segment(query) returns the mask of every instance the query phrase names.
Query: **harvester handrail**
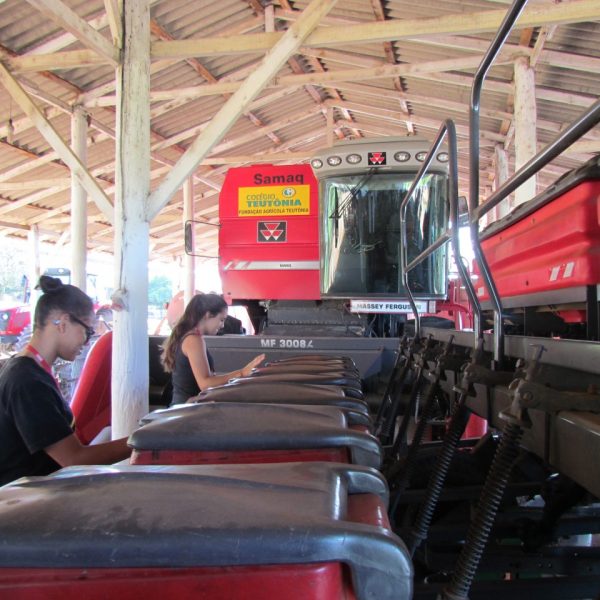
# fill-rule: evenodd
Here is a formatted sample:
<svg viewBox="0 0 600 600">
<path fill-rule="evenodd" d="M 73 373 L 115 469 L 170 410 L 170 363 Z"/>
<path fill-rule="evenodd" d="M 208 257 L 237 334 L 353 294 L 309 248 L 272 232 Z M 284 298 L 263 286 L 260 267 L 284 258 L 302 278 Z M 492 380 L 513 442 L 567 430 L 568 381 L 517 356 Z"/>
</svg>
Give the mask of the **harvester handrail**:
<svg viewBox="0 0 600 600">
<path fill-rule="evenodd" d="M 474 312 L 475 342 L 481 337 L 481 308 L 474 288 L 467 271 L 460 257 L 460 243 L 458 233 L 458 166 L 456 129 L 453 121 L 449 119 L 442 123 L 425 159 L 400 206 L 401 253 L 402 279 L 415 320 L 415 338 L 420 337 L 420 318 L 408 279 L 408 273 L 448 241 L 452 241 L 453 248 L 456 259 L 456 265 L 466 290 Z M 420 184 L 441 144 L 447 134 L 448 139 L 449 171 L 449 184 L 448 188 L 450 211 L 450 223 L 448 228 L 433 242 L 408 264 L 408 255 L 408 243 L 406 223 L 406 210 L 412 196 Z"/>
<path fill-rule="evenodd" d="M 478 229 L 479 225 L 478 221 L 471 218 L 479 205 L 479 169 L 480 101 L 484 80 L 492 64 L 505 42 L 520 14 L 527 3 L 527 0 L 515 0 L 505 16 L 478 68 L 474 77 L 471 93 L 469 120 L 469 194 L 468 201 L 471 242 L 475 258 L 489 294 L 494 310 L 494 346 L 493 351 L 494 359 L 498 365 L 502 364 L 504 357 L 504 336 L 502 306 L 499 294 L 481 247 Z"/>
<path fill-rule="evenodd" d="M 479 203 L 479 107 L 481 92 L 486 74 L 528 0 L 515 0 L 484 57 L 474 77 L 471 96 L 469 131 L 470 146 L 469 161 L 469 224 L 474 255 L 488 292 L 494 311 L 494 358 L 498 364 L 503 361 L 505 349 L 502 308 L 501 299 L 481 247 L 479 236 L 479 223 L 481 219 L 522 184 L 539 171 L 600 121 L 600 100 L 596 102 L 543 149 L 533 157 L 484 201 Z"/>
</svg>

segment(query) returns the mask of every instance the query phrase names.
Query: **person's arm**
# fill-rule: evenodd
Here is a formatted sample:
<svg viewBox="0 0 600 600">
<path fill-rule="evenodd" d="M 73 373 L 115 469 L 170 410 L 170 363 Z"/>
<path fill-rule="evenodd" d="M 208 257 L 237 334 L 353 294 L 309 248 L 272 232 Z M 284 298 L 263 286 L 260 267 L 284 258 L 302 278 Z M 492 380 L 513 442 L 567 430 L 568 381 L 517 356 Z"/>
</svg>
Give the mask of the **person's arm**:
<svg viewBox="0 0 600 600">
<path fill-rule="evenodd" d="M 195 378 L 198 385 L 201 390 L 226 384 L 230 379 L 248 376 L 254 367 L 264 360 L 266 355 L 262 354 L 256 357 L 241 369 L 220 375 L 213 375 L 210 370 L 207 357 L 206 346 L 203 337 L 198 335 L 189 335 L 184 340 L 182 344 L 182 350 L 184 354 L 188 359 Z"/>
<path fill-rule="evenodd" d="M 56 463 L 63 467 L 75 465 L 109 464 L 123 460 L 129 457 L 132 449 L 127 446 L 127 438 L 123 438 L 116 440 L 100 444 L 88 446 L 82 444 L 74 433 L 53 444 L 43 449 Z"/>
</svg>

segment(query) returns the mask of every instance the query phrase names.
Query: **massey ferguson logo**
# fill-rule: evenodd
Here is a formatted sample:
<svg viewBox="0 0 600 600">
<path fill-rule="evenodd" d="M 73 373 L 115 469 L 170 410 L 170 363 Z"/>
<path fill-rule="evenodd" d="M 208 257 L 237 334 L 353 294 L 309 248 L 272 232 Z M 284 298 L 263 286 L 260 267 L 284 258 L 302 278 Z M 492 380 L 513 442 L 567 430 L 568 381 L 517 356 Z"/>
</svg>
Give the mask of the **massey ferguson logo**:
<svg viewBox="0 0 600 600">
<path fill-rule="evenodd" d="M 368 165 L 386 165 L 386 152 L 368 152 Z"/>
<path fill-rule="evenodd" d="M 258 242 L 286 242 L 287 234 L 287 221 L 282 221 L 270 222 L 264 221 L 258 221 Z"/>
</svg>

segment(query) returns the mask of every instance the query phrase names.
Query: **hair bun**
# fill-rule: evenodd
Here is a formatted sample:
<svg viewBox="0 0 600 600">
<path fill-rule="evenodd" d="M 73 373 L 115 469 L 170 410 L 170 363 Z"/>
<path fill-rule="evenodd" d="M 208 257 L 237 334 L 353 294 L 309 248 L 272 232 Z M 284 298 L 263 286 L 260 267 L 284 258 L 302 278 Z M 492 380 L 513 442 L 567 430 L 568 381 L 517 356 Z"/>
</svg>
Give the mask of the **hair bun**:
<svg viewBox="0 0 600 600">
<path fill-rule="evenodd" d="M 59 278 L 54 278 L 43 274 L 40 278 L 36 289 L 41 289 L 43 293 L 50 293 L 55 292 L 62 288 L 64 284 Z"/>
</svg>

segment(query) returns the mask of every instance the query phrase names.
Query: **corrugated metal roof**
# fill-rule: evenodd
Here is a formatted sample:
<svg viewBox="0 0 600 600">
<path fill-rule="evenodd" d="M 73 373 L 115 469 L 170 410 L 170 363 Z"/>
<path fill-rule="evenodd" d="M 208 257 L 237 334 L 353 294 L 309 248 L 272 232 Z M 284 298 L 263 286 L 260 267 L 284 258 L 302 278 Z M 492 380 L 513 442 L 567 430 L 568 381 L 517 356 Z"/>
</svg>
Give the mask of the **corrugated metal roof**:
<svg viewBox="0 0 600 600">
<path fill-rule="evenodd" d="M 319 47 L 305 46 L 279 70 L 278 78 L 313 73 L 304 85 L 277 81 L 267 87 L 213 149 L 207 159 L 223 160 L 222 164 L 200 164 L 194 175 L 197 216 L 217 220 L 218 192 L 227 168 L 236 165 L 227 157 L 236 157 L 245 165 L 261 154 L 277 153 L 277 163 L 284 152 L 311 152 L 327 144 L 327 110 L 333 110 L 335 131 L 349 137 L 416 134 L 432 139 L 442 119 L 453 117 L 459 129 L 461 194 L 466 194 L 468 182 L 466 140 L 470 87 L 476 67 L 472 57 L 481 57 L 494 33 L 486 28 L 474 32 L 469 25 L 487 12 L 505 11 L 510 4 L 505 0 L 347 0 L 337 3 L 321 24 L 337 35 L 341 28 L 350 32 L 353 25 L 391 21 L 416 23 L 429 30 L 386 40 L 346 41 Z M 209 85 L 250 79 L 265 51 L 240 52 L 236 40 L 269 30 L 261 0 L 150 0 L 152 40 L 194 40 L 231 35 L 229 52 L 152 63 L 151 91 L 163 94 L 151 103 L 152 189 L 156 189 L 162 179 L 223 105 L 231 93 L 213 93 Z M 490 70 L 481 103 L 481 189 L 494 186 L 494 146 L 507 147 L 510 165 L 514 164 L 514 138 L 511 127 L 514 98 L 512 61 L 518 52 L 535 62 L 538 145 L 546 144 L 600 95 L 600 4 L 584 0 L 563 1 L 564 23 L 546 22 L 544 15 L 558 5 L 552 0 L 531 1 L 539 9 L 539 23 L 511 32 L 503 59 Z M 70 140 L 72 107 L 82 102 L 89 115 L 87 166 L 112 200 L 115 177 L 115 69 L 106 61 L 88 61 L 67 68 L 60 53 L 85 49 L 85 45 L 52 18 L 24 0 L 6 0 L 0 4 L 0 51 L 2 60 L 64 140 Z M 67 242 L 70 217 L 69 170 L 4 88 L 0 87 L 0 235 L 25 237 L 28 227 L 38 223 L 53 243 Z M 182 194 L 178 191 L 151 225 L 153 255 L 167 258 L 184 253 L 181 229 Z M 542 187 L 600 150 L 600 128 L 595 128 L 585 137 L 586 145 L 554 161 L 538 179 Z M 55 5 L 66 7 L 111 41 L 104 0 L 63 0 Z M 112 230 L 108 221 L 90 200 L 89 250 L 110 248 Z M 283 32 L 310 2 L 281 0 L 274 2 L 274 30 Z M 40 72 L 19 59 L 36 55 L 50 55 L 51 66 Z M 216 254 L 216 233 L 213 229 L 202 238 L 205 253 Z M 377 68 L 394 63 L 400 67 L 399 76 L 378 76 Z M 324 82 L 322 74 L 347 71 L 337 82 Z M 581 6 L 588 7 L 586 18 L 568 16 Z"/>
</svg>

